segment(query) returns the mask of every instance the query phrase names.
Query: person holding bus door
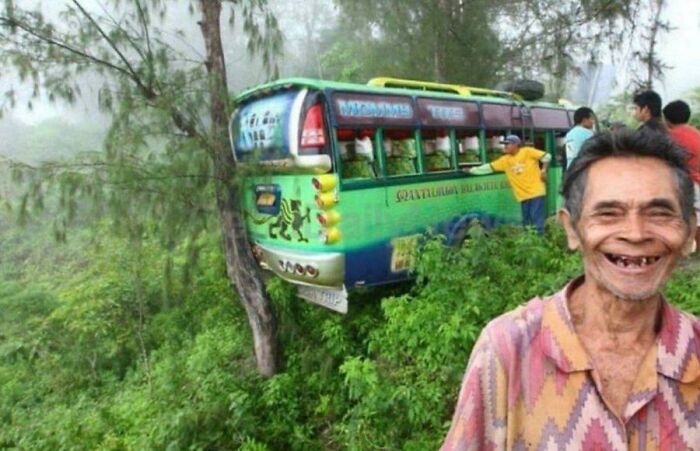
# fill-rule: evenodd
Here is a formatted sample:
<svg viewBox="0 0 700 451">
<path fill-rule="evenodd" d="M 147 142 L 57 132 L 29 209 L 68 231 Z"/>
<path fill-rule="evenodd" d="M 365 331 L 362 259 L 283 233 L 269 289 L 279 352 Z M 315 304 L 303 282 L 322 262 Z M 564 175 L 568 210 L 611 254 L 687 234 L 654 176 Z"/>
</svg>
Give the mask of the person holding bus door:
<svg viewBox="0 0 700 451">
<path fill-rule="evenodd" d="M 484 175 L 496 172 L 504 172 L 513 191 L 515 197 L 521 206 L 523 226 L 533 226 L 539 234 L 544 234 L 545 206 L 545 197 L 546 191 L 545 184 L 547 171 L 551 156 L 547 153 L 530 146 L 523 146 L 520 138 L 516 135 L 508 135 L 501 143 L 505 145 L 504 151 L 505 155 L 490 163 L 464 170 L 469 174 L 478 175 Z"/>
</svg>

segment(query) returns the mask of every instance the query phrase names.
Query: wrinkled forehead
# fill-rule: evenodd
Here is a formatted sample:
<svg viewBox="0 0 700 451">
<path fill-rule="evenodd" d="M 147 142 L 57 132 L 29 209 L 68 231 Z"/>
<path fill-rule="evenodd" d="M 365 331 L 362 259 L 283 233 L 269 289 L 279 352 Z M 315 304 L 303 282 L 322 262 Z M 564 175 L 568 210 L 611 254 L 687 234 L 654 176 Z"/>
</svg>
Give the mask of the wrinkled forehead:
<svg viewBox="0 0 700 451">
<path fill-rule="evenodd" d="M 632 206 L 644 205 L 656 199 L 666 199 L 670 202 L 680 211 L 680 195 L 676 179 L 672 169 L 665 163 L 657 158 L 647 157 L 608 157 L 593 163 L 588 170 L 586 181 L 582 208 L 586 210 L 601 202 L 616 202 Z"/>
</svg>

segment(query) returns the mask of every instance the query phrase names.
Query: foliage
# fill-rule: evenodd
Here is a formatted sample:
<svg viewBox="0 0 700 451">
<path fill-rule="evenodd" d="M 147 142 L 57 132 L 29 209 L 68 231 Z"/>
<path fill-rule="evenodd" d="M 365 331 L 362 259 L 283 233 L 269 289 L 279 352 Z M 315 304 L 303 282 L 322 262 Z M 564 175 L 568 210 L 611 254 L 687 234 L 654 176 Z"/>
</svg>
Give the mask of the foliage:
<svg viewBox="0 0 700 451">
<path fill-rule="evenodd" d="M 0 448 L 43 449 L 242 449 L 249 450 L 396 449 L 436 449 L 446 433 L 469 352 L 481 328 L 494 317 L 534 296 L 552 293 L 581 270 L 577 255 L 564 251 L 564 234 L 554 225 L 545 238 L 513 228 L 496 229 L 487 236 L 475 232 L 462 248 L 445 248 L 440 237 L 428 239 L 418 253 L 413 284 L 352 292 L 349 313 L 343 316 L 295 298 L 293 286 L 272 278 L 266 286 L 279 311 L 281 339 L 286 351 L 286 370 L 267 380 L 257 374 L 244 310 L 233 301 L 219 240 L 212 232 L 196 238 L 197 258 L 191 262 L 192 243 L 181 242 L 169 247 L 147 229 L 138 246 L 126 237 L 111 236 L 107 225 L 96 235 L 89 229 L 68 236 L 64 243 L 55 245 L 50 229 L 32 221 L 23 230 L 0 223 L 0 351 Z M 667 288 L 668 297 L 690 312 L 699 313 L 700 280 L 692 265 L 675 276 Z"/>
<path fill-rule="evenodd" d="M 0 13 L 0 62 L 14 68 L 22 81 L 32 83 L 34 95 L 44 91 L 49 98 L 72 102 L 81 94 L 81 83 L 85 76 L 98 76 L 103 83 L 97 98 L 100 107 L 113 115 L 103 150 L 89 153 L 69 163 L 48 163 L 37 168 L 17 162 L 13 169 L 27 186 L 18 206 L 21 216 L 44 207 L 46 197 L 57 192 L 60 208 L 53 222 L 56 238 L 65 241 L 67 228 L 79 214 L 93 219 L 108 216 L 115 232 L 139 246 L 144 233 L 156 233 L 167 249 L 180 240 L 196 241 L 208 228 L 212 218 L 219 219 L 232 284 L 249 314 L 262 374 L 274 374 L 279 364 L 273 307 L 264 294 L 241 223 L 235 164 L 227 139 L 226 124 L 232 106 L 228 91 L 220 28 L 222 4 L 241 24 L 239 36 L 244 36 L 248 52 L 259 56 L 266 71 L 276 75 L 275 58 L 281 47 L 281 33 L 266 0 L 228 2 L 208 0 L 199 2 L 201 36 L 204 41 L 205 57 L 186 43 L 186 32 L 166 28 L 164 19 L 170 6 L 177 9 L 177 3 L 162 0 L 123 2 L 115 0 L 90 10 L 78 0 L 63 3 L 59 21 L 44 14 L 40 4 L 32 8 L 19 8 L 10 0 Z M 14 93 L 11 89 L 5 96 L 14 106 Z"/>
<path fill-rule="evenodd" d="M 336 0 L 342 19 L 337 28 L 326 34 L 322 61 L 325 73 L 342 80 L 363 81 L 378 75 L 451 82 L 477 86 L 491 87 L 501 80 L 521 77 L 540 79 L 547 82 L 555 100 L 563 94 L 568 77 L 578 70 L 577 65 L 597 60 L 595 49 L 606 46 L 614 54 L 618 44 L 633 37 L 631 25 L 642 4 L 639 0 L 610 1 L 606 0 L 585 2 L 528 0 L 520 2 L 475 0 L 469 1 L 447 0 L 434 1 L 414 0 L 401 2 L 393 0 L 369 1 Z"/>
<path fill-rule="evenodd" d="M 330 30 L 325 37 L 326 46 L 322 59 L 325 73 L 330 73 L 333 78 L 363 82 L 374 76 L 389 75 L 408 78 L 469 83 L 483 86 L 494 82 L 493 76 L 501 65 L 497 58 L 488 57 L 499 51 L 499 39 L 489 24 L 493 18 L 492 11 L 503 2 L 474 1 L 470 8 L 459 8 L 451 1 L 430 2 L 412 0 L 408 2 L 382 1 L 377 2 L 361 1 L 338 1 L 343 19 L 335 30 Z M 488 4 L 493 4 L 493 8 L 487 8 Z"/>
<path fill-rule="evenodd" d="M 76 161 L 48 164 L 15 173 L 30 182 L 13 215 L 31 212 L 20 229 L 7 216 L 0 217 L 0 449 L 179 449 L 310 450 L 333 449 L 435 449 L 446 432 L 467 358 L 480 329 L 494 317 L 534 296 L 553 292 L 580 270 L 577 257 L 564 251 L 562 232 L 552 229 L 546 239 L 511 227 L 476 235 L 460 249 L 445 249 L 440 238 L 427 239 L 417 257 L 415 284 L 352 292 L 349 315 L 342 316 L 296 299 L 292 286 L 272 278 L 266 288 L 276 307 L 287 361 L 286 370 L 266 380 L 258 374 L 245 312 L 232 291 L 220 235 L 211 230 L 217 208 L 213 193 L 215 162 L 208 153 L 206 71 L 179 49 L 166 45 L 166 32 L 154 31 L 166 2 L 116 2 L 120 14 L 98 21 L 109 30 L 107 41 L 76 5 L 60 17 L 70 29 L 52 25 L 38 12 L 9 11 L 7 17 L 26 20 L 61 43 L 91 50 L 104 69 L 116 64 L 117 76 L 108 79 L 99 97 L 103 107 L 115 115 L 102 152 L 88 152 Z M 373 63 L 400 62 L 398 75 L 437 67 L 411 58 L 411 49 L 424 62 L 437 42 L 430 29 L 414 30 L 411 13 L 401 25 L 404 35 L 391 37 L 396 46 L 375 51 L 394 25 L 353 19 L 347 22 L 349 38 L 325 63 L 348 78 L 360 77 Z M 89 69 L 73 56 L 48 48 L 14 46 L 1 56 L 29 80 L 70 102 L 79 92 L 79 79 Z M 276 48 L 275 20 L 262 14 L 270 28 L 269 43 L 256 24 L 265 1 L 228 2 L 235 12 L 245 2 L 252 48 Z M 690 271 L 678 274 L 666 289 L 672 300 L 698 314 L 698 275 Z M 494 19 L 475 13 L 473 27 L 464 32 L 494 37 L 493 30 L 479 30 Z M 415 9 L 439 26 L 445 18 L 414 2 Z M 476 83 L 494 67 L 487 67 L 458 79 Z M 11 22 L 4 45 L 20 44 Z M 475 65 L 456 59 L 445 67 L 455 71 Z M 494 41 L 473 51 L 506 51 Z M 393 8 L 399 3 L 379 2 L 375 8 Z M 71 221 L 77 228 L 69 235 L 64 230 Z M 114 46 L 128 52 L 120 57 Z M 621 8 L 630 2 L 612 3 Z"/>
<path fill-rule="evenodd" d="M 613 97 L 604 105 L 596 111 L 597 117 L 604 127 L 614 122 L 620 122 L 631 128 L 637 128 L 639 124 L 630 113 L 629 107 L 632 103 L 632 91 L 625 92 Z M 689 123 L 696 127 L 700 127 L 700 86 L 687 93 L 683 98 L 690 106 L 692 114 Z M 674 100 L 670 98 L 668 101 Z"/>
<path fill-rule="evenodd" d="M 672 29 L 669 21 L 662 18 L 662 14 L 666 4 L 666 0 L 652 0 L 648 2 L 648 10 L 644 12 L 650 17 L 640 18 L 636 26 L 638 34 L 643 38 L 638 40 L 634 43 L 636 48 L 632 53 L 634 59 L 637 67 L 631 70 L 633 77 L 632 83 L 639 89 L 652 89 L 654 80 L 663 80 L 663 75 L 665 70 L 671 68 L 661 58 L 658 53 L 659 38 L 662 33 L 667 33 Z"/>
<path fill-rule="evenodd" d="M 697 87 L 688 93 L 688 98 L 687 100 L 690 105 L 692 114 L 689 123 L 695 127 L 700 129 L 700 87 Z"/>
<path fill-rule="evenodd" d="M 632 103 L 632 92 L 624 92 L 616 96 L 611 97 L 605 105 L 596 110 L 596 114 L 602 130 L 614 123 L 621 123 L 628 127 L 634 129 L 640 125 L 634 118 L 629 109 L 629 108 Z"/>
</svg>

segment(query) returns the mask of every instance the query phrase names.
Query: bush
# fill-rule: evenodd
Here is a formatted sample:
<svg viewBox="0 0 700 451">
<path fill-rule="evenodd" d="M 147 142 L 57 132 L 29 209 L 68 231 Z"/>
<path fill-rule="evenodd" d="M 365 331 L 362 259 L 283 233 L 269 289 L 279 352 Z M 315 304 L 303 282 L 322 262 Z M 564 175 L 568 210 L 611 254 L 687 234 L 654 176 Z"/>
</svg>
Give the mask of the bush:
<svg viewBox="0 0 700 451">
<path fill-rule="evenodd" d="M 343 316 L 295 298 L 293 286 L 272 278 L 267 287 L 276 305 L 286 363 L 284 371 L 267 380 L 257 375 L 246 316 L 230 290 L 221 251 L 214 235 L 200 238 L 197 262 L 187 260 L 192 243 L 165 250 L 157 240 L 145 239 L 138 247 L 117 238 L 102 239 L 98 247 L 83 241 L 68 243 L 68 249 L 54 251 L 71 257 L 38 278 L 33 275 L 42 269 L 26 246 L 9 247 L 4 259 L 11 260 L 14 248 L 29 265 L 13 268 L 12 277 L 21 277 L 21 283 L 8 280 L 10 273 L 0 275 L 0 448 L 45 449 L 241 449 L 245 450 L 436 449 L 447 431 L 469 353 L 482 327 L 492 318 L 538 295 L 552 294 L 580 272 L 579 256 L 565 251 L 565 238 L 558 228 L 545 237 L 504 226 L 485 236 L 476 230 L 461 248 L 445 248 L 440 237 L 428 238 L 416 254 L 414 283 L 351 292 L 349 313 Z M 672 278 L 666 290 L 670 299 L 689 312 L 700 313 L 700 278 L 692 265 Z M 60 261 L 47 247 L 41 250 L 48 261 Z"/>
</svg>

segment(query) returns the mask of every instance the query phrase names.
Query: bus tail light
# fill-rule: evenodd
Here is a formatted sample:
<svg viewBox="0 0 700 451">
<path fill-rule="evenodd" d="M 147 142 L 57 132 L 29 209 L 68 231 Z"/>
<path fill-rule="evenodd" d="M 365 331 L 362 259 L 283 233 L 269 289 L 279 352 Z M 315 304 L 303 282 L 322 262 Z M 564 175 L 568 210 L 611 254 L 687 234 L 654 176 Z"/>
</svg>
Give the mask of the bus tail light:
<svg viewBox="0 0 700 451">
<path fill-rule="evenodd" d="M 338 201 L 338 197 L 336 193 L 332 192 L 326 193 L 320 193 L 315 196 L 315 201 L 318 207 L 322 209 L 327 209 L 335 205 Z"/>
<path fill-rule="evenodd" d="M 321 241 L 325 244 L 334 244 L 340 241 L 342 237 L 342 235 L 339 229 L 335 227 L 332 227 L 321 231 L 320 236 Z"/>
<path fill-rule="evenodd" d="M 313 187 L 318 191 L 324 192 L 328 192 L 332 190 L 336 187 L 337 183 L 337 177 L 332 174 L 324 174 L 312 178 L 312 183 Z"/>
<path fill-rule="evenodd" d="M 328 227 L 336 225 L 340 220 L 340 214 L 333 210 L 329 210 L 317 214 L 317 220 L 321 226 Z"/>
<path fill-rule="evenodd" d="M 309 109 L 305 117 L 300 144 L 302 148 L 317 147 L 324 147 L 326 143 L 323 116 L 323 112 L 321 104 L 316 104 Z"/>
</svg>

